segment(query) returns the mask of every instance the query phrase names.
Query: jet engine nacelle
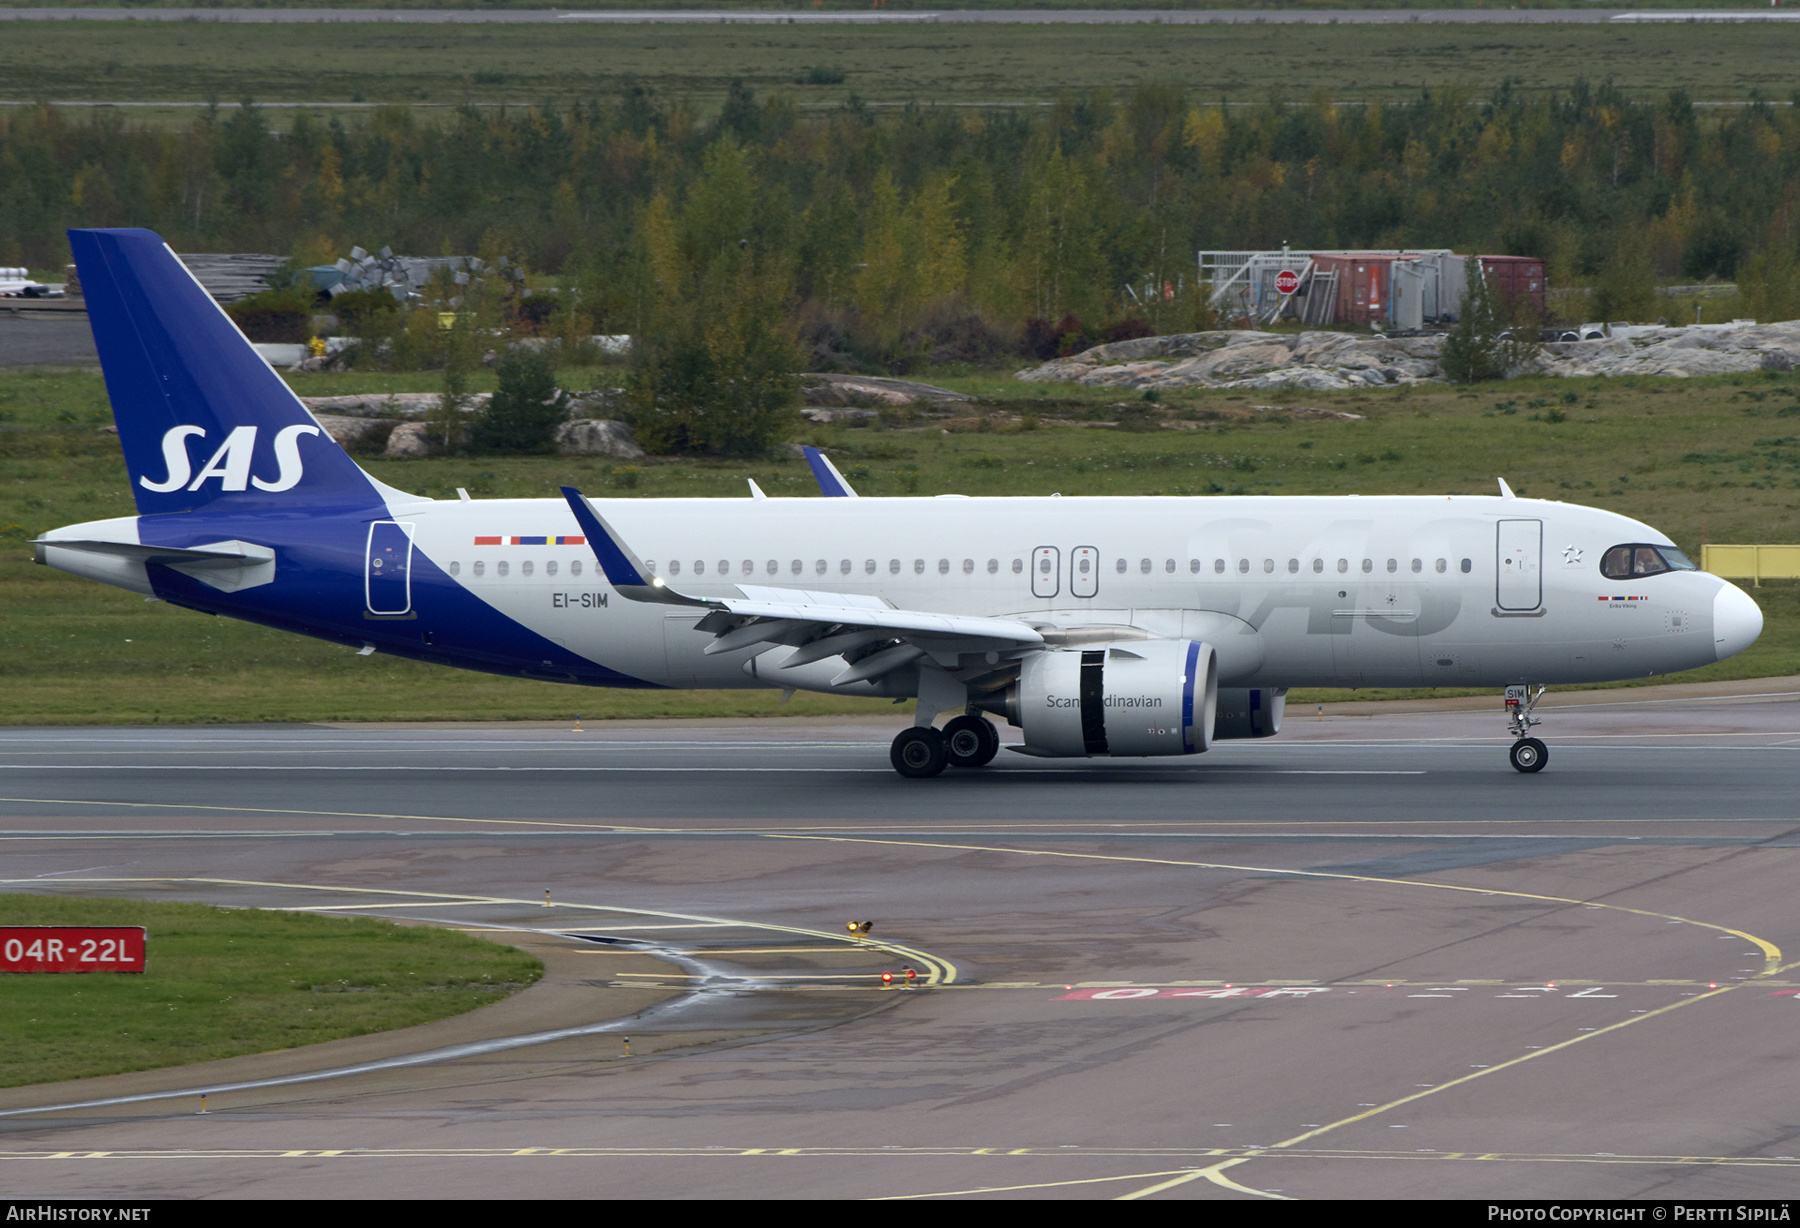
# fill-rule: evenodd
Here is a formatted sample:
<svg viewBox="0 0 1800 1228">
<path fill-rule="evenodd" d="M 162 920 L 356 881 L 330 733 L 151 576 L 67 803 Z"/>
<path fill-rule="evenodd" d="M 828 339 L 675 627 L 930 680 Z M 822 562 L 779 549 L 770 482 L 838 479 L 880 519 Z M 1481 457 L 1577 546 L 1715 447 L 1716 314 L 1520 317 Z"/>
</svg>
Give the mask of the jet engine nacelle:
<svg viewBox="0 0 1800 1228">
<path fill-rule="evenodd" d="M 1049 756 L 1163 756 L 1205 752 L 1212 744 L 1217 701 L 1217 668 L 1214 650 L 1206 643 L 1188 640 L 1141 640 L 1045 651 L 1025 657 L 1008 714 L 1023 729 L 1026 752 Z"/>
<path fill-rule="evenodd" d="M 1279 732 L 1285 708 L 1286 688 L 1220 688 L 1218 693 L 1216 722 L 1213 735 L 1215 741 L 1270 737 Z"/>
</svg>

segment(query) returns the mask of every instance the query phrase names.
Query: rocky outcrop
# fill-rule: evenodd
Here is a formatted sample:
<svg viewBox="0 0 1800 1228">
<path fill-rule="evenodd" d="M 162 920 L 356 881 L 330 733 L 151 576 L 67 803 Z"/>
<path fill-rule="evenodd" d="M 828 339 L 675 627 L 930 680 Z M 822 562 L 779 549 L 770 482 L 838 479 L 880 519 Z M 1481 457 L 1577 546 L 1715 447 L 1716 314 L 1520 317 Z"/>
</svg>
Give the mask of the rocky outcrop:
<svg viewBox="0 0 1800 1228">
<path fill-rule="evenodd" d="M 392 458 L 411 458 L 424 457 L 430 454 L 429 426 L 422 421 L 403 422 L 395 427 L 389 437 L 383 455 Z"/>
<path fill-rule="evenodd" d="M 952 403 L 973 400 L 971 396 L 928 384 L 888 377 L 816 373 L 802 376 L 802 398 L 805 405 L 813 407 L 850 407 L 869 408 L 909 406 L 919 403 Z"/>
<path fill-rule="evenodd" d="M 554 439 L 557 452 L 561 455 L 600 455 L 623 459 L 637 459 L 646 456 L 644 449 L 635 442 L 630 425 L 617 420 L 584 418 L 568 421 L 557 429 Z"/>
<path fill-rule="evenodd" d="M 1441 380 L 1437 359 L 1441 337 L 1393 339 L 1332 332 L 1305 332 L 1297 335 L 1236 331 L 1184 334 L 1108 344 L 1019 373 L 1020 380 L 1070 382 L 1086 386 L 1131 389 L 1169 389 L 1186 387 L 1297 388 L 1322 391 Z"/>
<path fill-rule="evenodd" d="M 1135 390 L 1193 387 L 1261 389 L 1294 388 L 1320 391 L 1444 381 L 1439 361 L 1442 334 L 1397 338 L 1319 331 L 1288 335 L 1254 332 L 1209 332 L 1140 339 L 1100 346 L 1017 373 L 1019 380 Z M 1547 343 L 1508 376 L 1543 375 L 1556 377 L 1627 376 L 1683 377 L 1742 373 L 1765 369 L 1789 370 L 1800 364 L 1800 321 L 1759 325 L 1631 328 L 1608 340 Z"/>
<path fill-rule="evenodd" d="M 1566 377 L 1635 375 L 1679 378 L 1696 376 L 1745 373 L 1765 369 L 1789 370 L 1800 358 L 1800 320 L 1776 323 L 1680 328 L 1639 328 L 1622 337 L 1593 341 L 1551 343 L 1543 346 L 1532 373 Z"/>
<path fill-rule="evenodd" d="M 440 393 L 371 393 L 300 398 L 316 416 L 322 414 L 364 418 L 397 418 L 415 420 L 424 418 L 437 411 L 442 401 Z M 483 412 L 491 398 L 489 393 L 468 394 L 463 408 L 466 413 Z"/>
<path fill-rule="evenodd" d="M 315 413 L 314 418 L 332 439 L 347 450 L 363 443 L 376 433 L 380 424 L 379 419 L 354 417 L 335 414 Z"/>
</svg>

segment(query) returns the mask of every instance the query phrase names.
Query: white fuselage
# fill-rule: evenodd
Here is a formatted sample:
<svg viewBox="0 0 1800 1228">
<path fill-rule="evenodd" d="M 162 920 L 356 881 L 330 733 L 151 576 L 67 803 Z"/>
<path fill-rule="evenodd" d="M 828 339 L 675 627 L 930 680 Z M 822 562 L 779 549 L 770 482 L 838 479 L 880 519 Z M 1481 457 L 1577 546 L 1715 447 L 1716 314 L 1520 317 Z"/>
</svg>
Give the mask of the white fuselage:
<svg viewBox="0 0 1800 1228">
<path fill-rule="evenodd" d="M 1171 638 L 1204 639 L 1217 649 L 1221 686 L 1496 686 L 1523 680 L 1570 684 L 1657 675 L 1707 664 L 1746 647 L 1761 625 L 1742 591 L 1704 572 L 1678 571 L 1628 580 L 1605 579 L 1598 566 L 1604 550 L 1624 542 L 1668 543 L 1655 529 L 1607 511 L 1553 502 L 1492 497 L 1275 497 L 1199 497 L 595 500 L 595 505 L 668 585 L 700 597 L 734 594 L 738 583 L 878 596 L 903 609 L 1018 618 L 1039 627 L 1125 626 Z M 409 528 L 416 548 L 481 602 L 578 654 L 647 682 L 679 687 L 768 686 L 746 666 L 754 650 L 702 655 L 712 636 L 693 630 L 693 611 L 619 600 L 585 546 L 553 543 L 578 531 L 565 504 L 554 499 L 396 505 L 392 517 Z"/>
</svg>

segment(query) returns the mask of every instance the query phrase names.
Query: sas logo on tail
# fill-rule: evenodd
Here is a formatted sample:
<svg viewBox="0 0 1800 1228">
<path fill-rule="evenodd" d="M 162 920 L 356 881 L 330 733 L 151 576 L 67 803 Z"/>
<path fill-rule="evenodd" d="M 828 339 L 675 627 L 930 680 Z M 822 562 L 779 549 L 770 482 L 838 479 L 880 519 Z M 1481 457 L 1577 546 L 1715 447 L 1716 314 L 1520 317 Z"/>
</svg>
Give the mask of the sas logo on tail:
<svg viewBox="0 0 1800 1228">
<path fill-rule="evenodd" d="M 250 474 L 258 428 L 252 425 L 235 427 L 195 477 L 186 442 L 188 436 L 205 437 L 207 431 L 195 425 L 176 426 L 164 434 L 161 446 L 167 473 L 165 480 L 155 483 L 147 474 L 138 478 L 140 486 L 153 492 L 167 493 L 182 489 L 197 491 L 208 479 L 219 478 L 222 492 L 242 492 L 252 485 L 258 490 L 277 493 L 289 490 L 300 482 L 305 472 L 297 441 L 301 435 L 321 435 L 319 426 L 304 424 L 284 427 L 276 434 L 273 445 L 278 473 L 272 482 Z"/>
</svg>

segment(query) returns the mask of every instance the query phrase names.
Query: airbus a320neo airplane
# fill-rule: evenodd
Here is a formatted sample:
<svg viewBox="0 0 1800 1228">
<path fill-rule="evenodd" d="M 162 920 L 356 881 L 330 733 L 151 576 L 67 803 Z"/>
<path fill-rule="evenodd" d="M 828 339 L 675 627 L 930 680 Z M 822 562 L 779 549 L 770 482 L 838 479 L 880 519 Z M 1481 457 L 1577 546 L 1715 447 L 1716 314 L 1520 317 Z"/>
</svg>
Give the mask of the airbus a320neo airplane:
<svg viewBox="0 0 1800 1228">
<path fill-rule="evenodd" d="M 567 487 L 561 499 L 436 501 L 392 489 L 366 474 L 336 444 L 154 233 L 90 229 L 70 236 L 140 515 L 68 526 L 36 542 L 37 561 L 192 609 L 448 666 L 601 687 L 794 688 L 833 694 L 917 698 L 915 724 L 895 737 L 890 759 L 902 776 L 923 777 L 989 763 L 1000 743 L 990 712 L 1021 730 L 1020 752 L 1043 756 L 1161 756 L 1203 753 L 1217 740 L 1275 735 L 1290 686 L 1506 686 L 1514 768 L 1541 770 L 1547 749 L 1529 733 L 1541 685 L 1645 677 L 1701 666 L 1743 650 L 1761 633 L 1761 611 L 1741 589 L 1699 570 L 1659 531 L 1605 510 L 1500 496 L 843 498 L 592 500 Z M 825 458 L 810 454 L 826 495 L 854 495 Z"/>
</svg>

